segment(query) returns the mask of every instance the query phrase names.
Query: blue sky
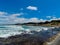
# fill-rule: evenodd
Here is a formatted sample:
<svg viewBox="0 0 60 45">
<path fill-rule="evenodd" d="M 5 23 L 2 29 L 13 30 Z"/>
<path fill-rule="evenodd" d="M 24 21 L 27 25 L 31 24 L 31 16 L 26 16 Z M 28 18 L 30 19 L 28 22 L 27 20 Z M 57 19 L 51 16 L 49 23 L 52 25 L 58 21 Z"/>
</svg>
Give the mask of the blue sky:
<svg viewBox="0 0 60 45">
<path fill-rule="evenodd" d="M 31 22 L 37 22 L 45 20 L 56 19 L 60 19 L 60 0 L 0 0 L 0 23 L 13 23 L 13 20 L 15 24 L 16 23 L 20 22 L 21 23 L 29 21 L 29 22 L 33 21 Z"/>
</svg>

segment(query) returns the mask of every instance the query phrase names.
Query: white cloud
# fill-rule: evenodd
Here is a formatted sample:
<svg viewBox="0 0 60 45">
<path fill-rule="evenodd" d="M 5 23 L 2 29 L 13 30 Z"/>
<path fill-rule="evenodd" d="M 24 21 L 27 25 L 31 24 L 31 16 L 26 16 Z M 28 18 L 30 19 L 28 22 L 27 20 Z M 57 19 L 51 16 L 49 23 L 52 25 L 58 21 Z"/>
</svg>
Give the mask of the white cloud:
<svg viewBox="0 0 60 45">
<path fill-rule="evenodd" d="M 40 18 L 40 22 L 45 22 L 47 20 L 41 19 Z"/>
<path fill-rule="evenodd" d="M 10 16 L 11 18 L 14 17 L 12 18 L 23 15 L 21 13 L 17 13 L 15 14 L 11 14 Z"/>
<path fill-rule="evenodd" d="M 21 23 L 34 22 L 43 22 L 47 21 L 43 19 L 33 18 L 28 19 L 26 18 L 20 18 L 22 17 L 18 18 L 18 16 L 24 15 L 24 13 L 17 13 L 11 14 L 4 12 L 0 12 L 0 23 L 9 24 L 17 23 Z M 58 18 L 51 16 L 47 16 L 48 18 L 52 18 L 49 20 L 58 20 L 59 19 L 60 21 L 60 18 Z"/>
<path fill-rule="evenodd" d="M 46 18 L 52 19 L 56 19 L 58 17 L 52 16 L 46 16 Z"/>
<path fill-rule="evenodd" d="M 0 15 L 6 15 L 8 13 L 6 12 L 1 12 L 0 10 Z"/>
<path fill-rule="evenodd" d="M 37 22 L 40 21 L 36 18 L 31 18 L 30 17 L 29 22 Z"/>
<path fill-rule="evenodd" d="M 52 19 L 56 19 L 56 17 L 52 17 Z"/>
<path fill-rule="evenodd" d="M 27 23 L 28 19 L 24 18 L 17 18 L 13 21 L 16 23 Z"/>
<path fill-rule="evenodd" d="M 31 19 L 23 18 L 18 18 L 15 20 L 13 20 L 17 23 L 24 23 L 33 22 L 37 23 L 38 22 L 45 22 L 46 20 L 35 18 L 29 18 Z"/>
<path fill-rule="evenodd" d="M 0 14 L 0 23 L 4 23 L 2 22 L 7 23 L 17 23 L 15 22 L 13 21 L 17 19 L 17 16 L 20 16 L 24 14 L 22 13 L 11 14 L 3 12 L 0 12 L 1 16 Z M 7 15 L 6 16 L 6 14 L 7 14 Z"/>
<path fill-rule="evenodd" d="M 25 10 L 22 8 L 20 8 L 20 10 Z"/>
<path fill-rule="evenodd" d="M 52 18 L 52 16 L 45 16 L 48 18 Z"/>
<path fill-rule="evenodd" d="M 32 10 L 38 10 L 38 8 L 34 6 L 28 6 L 27 9 Z"/>
</svg>

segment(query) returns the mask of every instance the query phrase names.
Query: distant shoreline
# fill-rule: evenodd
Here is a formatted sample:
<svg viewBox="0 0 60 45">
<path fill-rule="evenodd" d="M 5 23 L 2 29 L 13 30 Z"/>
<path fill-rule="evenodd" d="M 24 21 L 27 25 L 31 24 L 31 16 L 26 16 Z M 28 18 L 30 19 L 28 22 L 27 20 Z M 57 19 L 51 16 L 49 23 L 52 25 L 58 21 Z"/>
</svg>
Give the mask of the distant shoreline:
<svg viewBox="0 0 60 45">
<path fill-rule="evenodd" d="M 49 27 L 47 26 L 52 27 L 60 27 L 60 20 L 53 20 L 51 21 L 40 22 L 34 22 L 22 23 L 10 24 L 0 24 L 1 25 L 22 25 L 33 26 L 45 26 Z"/>
</svg>

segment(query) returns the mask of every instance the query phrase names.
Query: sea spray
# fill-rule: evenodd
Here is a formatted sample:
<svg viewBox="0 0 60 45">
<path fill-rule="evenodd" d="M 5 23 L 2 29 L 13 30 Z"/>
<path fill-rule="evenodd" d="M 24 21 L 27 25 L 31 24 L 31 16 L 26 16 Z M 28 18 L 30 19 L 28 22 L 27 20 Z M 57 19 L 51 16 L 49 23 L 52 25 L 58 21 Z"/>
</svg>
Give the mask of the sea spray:
<svg viewBox="0 0 60 45">
<path fill-rule="evenodd" d="M 6 38 L 10 36 L 21 34 L 23 33 L 24 34 L 34 34 L 30 31 L 34 31 L 39 32 L 45 30 L 46 31 L 50 29 L 50 30 L 54 28 L 52 27 L 47 27 L 35 26 L 26 26 L 14 25 L 0 25 L 0 37 L 5 37 Z"/>
</svg>

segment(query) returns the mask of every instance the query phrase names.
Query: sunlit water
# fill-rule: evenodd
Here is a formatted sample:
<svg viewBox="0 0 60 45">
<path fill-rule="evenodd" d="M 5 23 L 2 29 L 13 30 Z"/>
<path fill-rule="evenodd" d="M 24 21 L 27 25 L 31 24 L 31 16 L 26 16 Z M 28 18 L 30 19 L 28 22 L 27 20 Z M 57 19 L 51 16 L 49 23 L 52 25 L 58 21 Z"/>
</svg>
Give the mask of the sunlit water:
<svg viewBox="0 0 60 45">
<path fill-rule="evenodd" d="M 35 26 L 25 26 L 13 25 L 0 25 L 0 37 L 8 37 L 14 35 L 16 35 L 24 33 L 32 34 L 34 34 L 29 31 L 37 31 L 38 32 L 44 30 L 48 30 L 52 28 L 55 28 L 53 27 L 47 27 Z"/>
</svg>

